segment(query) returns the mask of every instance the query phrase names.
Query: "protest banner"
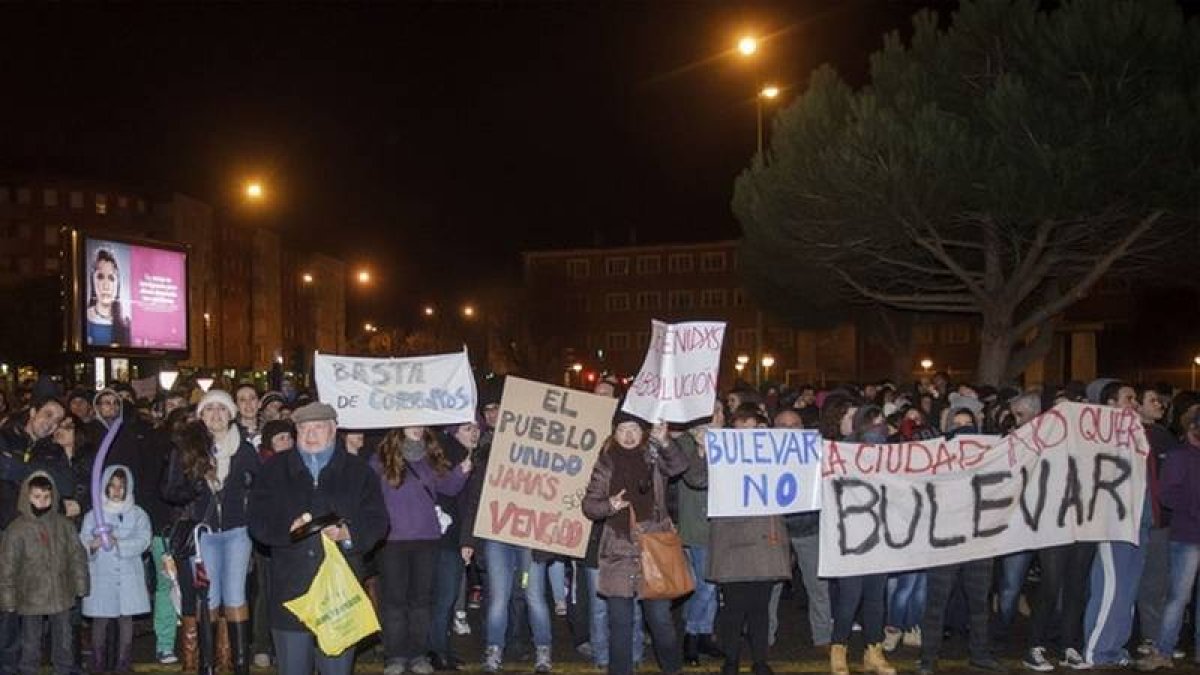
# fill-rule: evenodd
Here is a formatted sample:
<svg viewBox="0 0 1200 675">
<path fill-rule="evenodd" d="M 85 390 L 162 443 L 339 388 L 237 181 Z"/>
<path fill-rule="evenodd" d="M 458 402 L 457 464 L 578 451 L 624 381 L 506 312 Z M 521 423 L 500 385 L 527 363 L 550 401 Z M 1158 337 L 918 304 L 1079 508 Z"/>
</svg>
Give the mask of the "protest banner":
<svg viewBox="0 0 1200 675">
<path fill-rule="evenodd" d="M 725 326 L 724 322 L 692 322 L 673 324 L 652 320 L 652 332 L 644 362 L 637 376 L 631 384 L 622 409 L 649 422 L 686 422 L 711 415 L 716 397 L 719 363 Z"/>
<path fill-rule="evenodd" d="M 616 399 L 508 376 L 505 383 L 498 420 L 487 465 L 474 470 L 487 470 L 473 533 L 479 537 L 576 557 L 585 556 L 591 524 L 582 511 L 583 498 L 598 454 L 610 434 Z"/>
<path fill-rule="evenodd" d="M 338 425 L 343 428 L 368 429 L 426 425 L 445 425 L 475 420 L 477 395 L 466 348 L 462 352 L 409 358 L 369 358 L 316 353 L 314 359 L 315 378 L 320 401 L 333 406 L 338 413 Z"/>
<path fill-rule="evenodd" d="M 708 517 L 724 517 L 785 514 L 819 509 L 821 505 L 821 459 L 822 439 L 816 430 L 782 429 L 711 429 L 706 432 L 705 446 L 708 469 Z"/>
<path fill-rule="evenodd" d="M 1123 541 L 1137 543 L 1146 485 L 1146 457 L 1150 449 L 1138 414 L 1132 410 L 1063 402 L 1003 438 L 970 436 L 888 444 L 824 442 L 820 576 L 837 577 L 920 569 L 1080 541 Z"/>
</svg>

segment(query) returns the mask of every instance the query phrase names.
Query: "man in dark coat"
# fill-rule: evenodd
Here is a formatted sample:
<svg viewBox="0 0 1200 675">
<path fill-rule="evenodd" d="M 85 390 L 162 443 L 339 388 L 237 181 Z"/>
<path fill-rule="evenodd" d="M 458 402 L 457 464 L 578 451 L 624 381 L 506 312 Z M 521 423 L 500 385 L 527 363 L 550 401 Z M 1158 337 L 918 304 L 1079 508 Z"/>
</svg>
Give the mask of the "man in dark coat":
<svg viewBox="0 0 1200 675">
<path fill-rule="evenodd" d="M 270 619 L 280 675 L 311 675 L 315 665 L 323 675 L 349 675 L 353 669 L 354 648 L 333 656 L 319 652 L 313 634 L 282 604 L 306 593 L 324 559 L 322 536 L 339 543 L 351 567 L 362 578 L 362 557 L 386 535 L 389 521 L 378 478 L 365 462 L 336 446 L 336 410 L 324 403 L 311 403 L 294 411 L 292 418 L 297 428 L 297 449 L 274 457 L 263 468 L 250 500 L 250 530 L 253 538 L 271 549 Z M 336 514 L 343 524 L 326 527 L 320 534 L 292 541 L 291 532 L 329 514 Z"/>
</svg>

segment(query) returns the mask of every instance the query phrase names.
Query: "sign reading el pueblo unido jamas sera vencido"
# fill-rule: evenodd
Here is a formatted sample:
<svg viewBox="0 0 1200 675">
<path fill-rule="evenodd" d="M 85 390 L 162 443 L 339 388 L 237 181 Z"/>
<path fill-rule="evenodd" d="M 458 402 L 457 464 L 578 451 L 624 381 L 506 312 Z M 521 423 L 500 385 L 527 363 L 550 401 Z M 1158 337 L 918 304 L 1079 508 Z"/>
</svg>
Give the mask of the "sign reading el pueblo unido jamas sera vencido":
<svg viewBox="0 0 1200 675">
<path fill-rule="evenodd" d="M 597 456 L 609 434 L 617 400 L 508 375 L 505 381 L 500 410 L 487 466 L 474 469 L 487 471 L 473 533 L 478 537 L 580 558 L 585 555 L 591 522 L 582 514 L 582 502 Z"/>
</svg>

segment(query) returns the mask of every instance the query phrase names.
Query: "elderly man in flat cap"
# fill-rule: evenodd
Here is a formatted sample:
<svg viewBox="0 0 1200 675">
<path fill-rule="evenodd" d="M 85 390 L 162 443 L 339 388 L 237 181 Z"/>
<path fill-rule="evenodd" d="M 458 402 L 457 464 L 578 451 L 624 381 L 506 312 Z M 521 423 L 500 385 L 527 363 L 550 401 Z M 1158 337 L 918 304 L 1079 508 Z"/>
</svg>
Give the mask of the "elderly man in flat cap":
<svg viewBox="0 0 1200 675">
<path fill-rule="evenodd" d="M 271 550 L 270 620 L 280 675 L 311 675 L 315 667 L 322 675 L 349 675 L 353 669 L 354 648 L 335 655 L 323 654 L 316 645 L 315 638 L 282 603 L 306 593 L 324 557 L 321 536 L 339 543 L 351 567 L 362 577 L 362 556 L 385 536 L 389 523 L 377 476 L 364 461 L 336 447 L 336 411 L 325 403 L 311 403 L 296 410 L 291 417 L 297 428 L 297 449 L 275 456 L 263 468 L 251 502 L 251 535 Z M 311 529 L 310 523 L 326 519 L 337 520 L 313 535 L 293 540 L 293 533 Z"/>
</svg>

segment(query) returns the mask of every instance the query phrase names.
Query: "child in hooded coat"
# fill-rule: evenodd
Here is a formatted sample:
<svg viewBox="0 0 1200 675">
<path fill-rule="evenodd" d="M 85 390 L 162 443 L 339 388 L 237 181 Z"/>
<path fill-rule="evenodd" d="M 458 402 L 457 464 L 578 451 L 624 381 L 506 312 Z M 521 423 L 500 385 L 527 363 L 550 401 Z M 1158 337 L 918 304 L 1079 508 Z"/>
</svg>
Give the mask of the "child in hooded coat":
<svg viewBox="0 0 1200 675">
<path fill-rule="evenodd" d="M 105 469 L 102 479 L 104 493 L 103 506 L 103 522 L 110 527 L 113 546 L 108 551 L 102 547 L 100 538 L 94 533 L 97 521 L 95 511 L 89 511 L 84 517 L 79 535 L 88 552 L 88 565 L 92 583 L 92 592 L 83 599 L 82 614 L 93 619 L 92 632 L 92 672 L 132 672 L 133 616 L 151 612 L 142 556 L 150 547 L 152 531 L 148 515 L 135 504 L 133 477 L 129 469 L 121 465 L 113 465 Z M 106 638 L 109 625 L 115 618 L 118 626 L 118 646 L 114 668 L 109 667 Z"/>
</svg>

